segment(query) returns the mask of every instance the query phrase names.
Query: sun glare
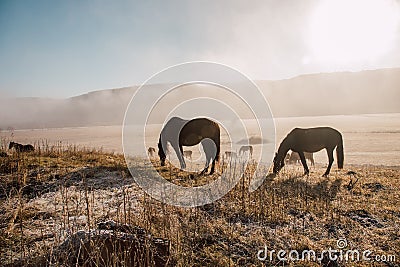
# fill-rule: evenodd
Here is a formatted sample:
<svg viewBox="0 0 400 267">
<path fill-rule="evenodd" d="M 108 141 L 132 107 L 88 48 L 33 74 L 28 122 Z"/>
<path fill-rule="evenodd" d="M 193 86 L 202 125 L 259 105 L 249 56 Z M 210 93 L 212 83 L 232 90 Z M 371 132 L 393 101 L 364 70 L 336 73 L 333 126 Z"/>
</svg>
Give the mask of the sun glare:
<svg viewBox="0 0 400 267">
<path fill-rule="evenodd" d="M 309 35 L 308 41 L 311 52 L 311 58 L 317 61 L 328 63 L 337 63 L 370 62 L 380 57 L 390 50 L 395 45 L 395 34 L 398 28 L 400 11 L 398 3 L 394 0 L 325 0 L 316 8 L 310 22 Z"/>
</svg>

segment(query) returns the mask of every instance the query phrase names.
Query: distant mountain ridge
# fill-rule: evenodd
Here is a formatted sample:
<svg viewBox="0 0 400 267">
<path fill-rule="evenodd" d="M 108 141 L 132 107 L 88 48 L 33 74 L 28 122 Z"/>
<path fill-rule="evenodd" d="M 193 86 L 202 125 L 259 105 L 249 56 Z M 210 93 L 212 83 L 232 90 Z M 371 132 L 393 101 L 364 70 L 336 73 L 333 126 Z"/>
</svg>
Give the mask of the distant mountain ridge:
<svg viewBox="0 0 400 267">
<path fill-rule="evenodd" d="M 134 87 L 125 88 L 97 91 L 65 99 L 31 98 L 24 98 L 4 99 L 0 100 L 0 128 L 5 129 L 11 128 L 18 129 L 50 128 L 83 126 L 94 126 L 122 124 L 125 110 L 128 103 L 132 95 Z"/>
<path fill-rule="evenodd" d="M 400 68 L 351 72 L 345 72 L 310 74 L 298 76 L 290 79 L 273 81 L 256 81 L 269 103 L 275 117 L 300 116 L 344 115 L 351 114 L 380 113 L 395 113 L 400 112 Z M 5 129 L 9 128 L 20 129 L 83 126 L 112 125 L 122 124 L 126 107 L 138 86 L 96 91 L 65 99 L 33 98 L 8 98 L 0 99 L 0 128 Z M 155 85 L 145 89 L 155 94 L 160 85 Z"/>
<path fill-rule="evenodd" d="M 277 81 L 264 81 L 256 82 L 264 93 L 270 104 L 274 115 L 281 117 L 292 116 L 310 116 L 339 115 L 381 113 L 395 113 L 400 112 L 400 68 L 389 69 L 369 70 L 357 72 L 342 72 L 330 73 L 310 74 L 298 76 L 290 79 Z"/>
</svg>

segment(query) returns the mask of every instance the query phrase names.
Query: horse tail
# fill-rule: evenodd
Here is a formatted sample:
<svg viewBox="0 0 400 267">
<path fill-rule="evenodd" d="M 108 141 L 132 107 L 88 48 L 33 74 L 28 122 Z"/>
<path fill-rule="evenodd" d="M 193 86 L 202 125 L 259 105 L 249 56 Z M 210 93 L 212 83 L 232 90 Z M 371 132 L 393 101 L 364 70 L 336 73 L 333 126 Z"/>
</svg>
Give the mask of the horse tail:
<svg viewBox="0 0 400 267">
<path fill-rule="evenodd" d="M 343 168 L 344 159 L 343 142 L 342 136 L 340 134 L 340 138 L 336 149 L 338 165 L 338 168 L 341 169 Z"/>
<path fill-rule="evenodd" d="M 218 124 L 216 123 L 215 123 L 218 130 L 217 131 L 217 135 L 216 133 L 215 140 L 216 142 L 215 143 L 217 152 L 216 150 L 216 156 L 215 161 L 219 162 L 220 158 L 220 129 Z"/>
<path fill-rule="evenodd" d="M 220 158 L 220 138 L 218 135 L 217 141 L 216 148 L 217 146 L 217 151 L 215 160 L 218 162 L 219 162 Z"/>
</svg>

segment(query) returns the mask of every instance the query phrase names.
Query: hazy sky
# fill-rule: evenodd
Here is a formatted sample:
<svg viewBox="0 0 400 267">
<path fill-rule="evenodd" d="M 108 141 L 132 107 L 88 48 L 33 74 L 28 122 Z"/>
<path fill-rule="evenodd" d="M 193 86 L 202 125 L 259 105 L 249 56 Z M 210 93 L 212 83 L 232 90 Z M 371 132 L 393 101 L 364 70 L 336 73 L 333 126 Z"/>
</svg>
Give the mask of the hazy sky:
<svg viewBox="0 0 400 267">
<path fill-rule="evenodd" d="M 173 64 L 196 60 L 214 61 L 232 66 L 254 79 L 283 79 L 306 73 L 400 67 L 400 53 L 399 0 L 336 0 L 216 1 L 72 1 L 27 1 L 1 0 L 0 5 L 0 96 L 30 96 L 67 97 L 95 90 L 140 84 L 156 72 Z"/>
</svg>

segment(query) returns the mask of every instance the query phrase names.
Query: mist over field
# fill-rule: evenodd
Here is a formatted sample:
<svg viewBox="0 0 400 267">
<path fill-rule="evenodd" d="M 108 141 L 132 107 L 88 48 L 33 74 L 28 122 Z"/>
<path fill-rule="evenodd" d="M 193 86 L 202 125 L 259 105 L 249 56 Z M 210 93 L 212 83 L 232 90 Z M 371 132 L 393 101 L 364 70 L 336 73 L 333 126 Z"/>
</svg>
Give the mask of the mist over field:
<svg viewBox="0 0 400 267">
<path fill-rule="evenodd" d="M 386 69 L 351 72 L 326 73 L 303 75 L 286 80 L 270 81 L 255 81 L 266 98 L 275 117 L 311 116 L 392 113 L 400 112 L 399 102 L 400 98 L 400 69 Z M 122 125 L 125 111 L 129 102 L 138 86 L 97 91 L 65 99 L 35 98 L 19 98 L 1 97 L 0 102 L 0 129 L 19 129 L 90 126 Z M 220 93 L 213 87 L 191 85 L 184 88 L 176 89 L 173 96 L 177 101 L 192 93 L 188 90 L 206 90 L 208 96 L 222 97 Z M 157 96 L 166 85 L 146 85 L 144 90 L 148 90 L 150 94 Z M 166 101 L 163 106 L 159 106 L 160 117 L 158 122 L 162 123 L 165 118 L 164 114 L 171 109 Z M 238 106 L 232 97 L 232 105 Z M 190 108 L 203 108 L 197 106 Z"/>
</svg>

